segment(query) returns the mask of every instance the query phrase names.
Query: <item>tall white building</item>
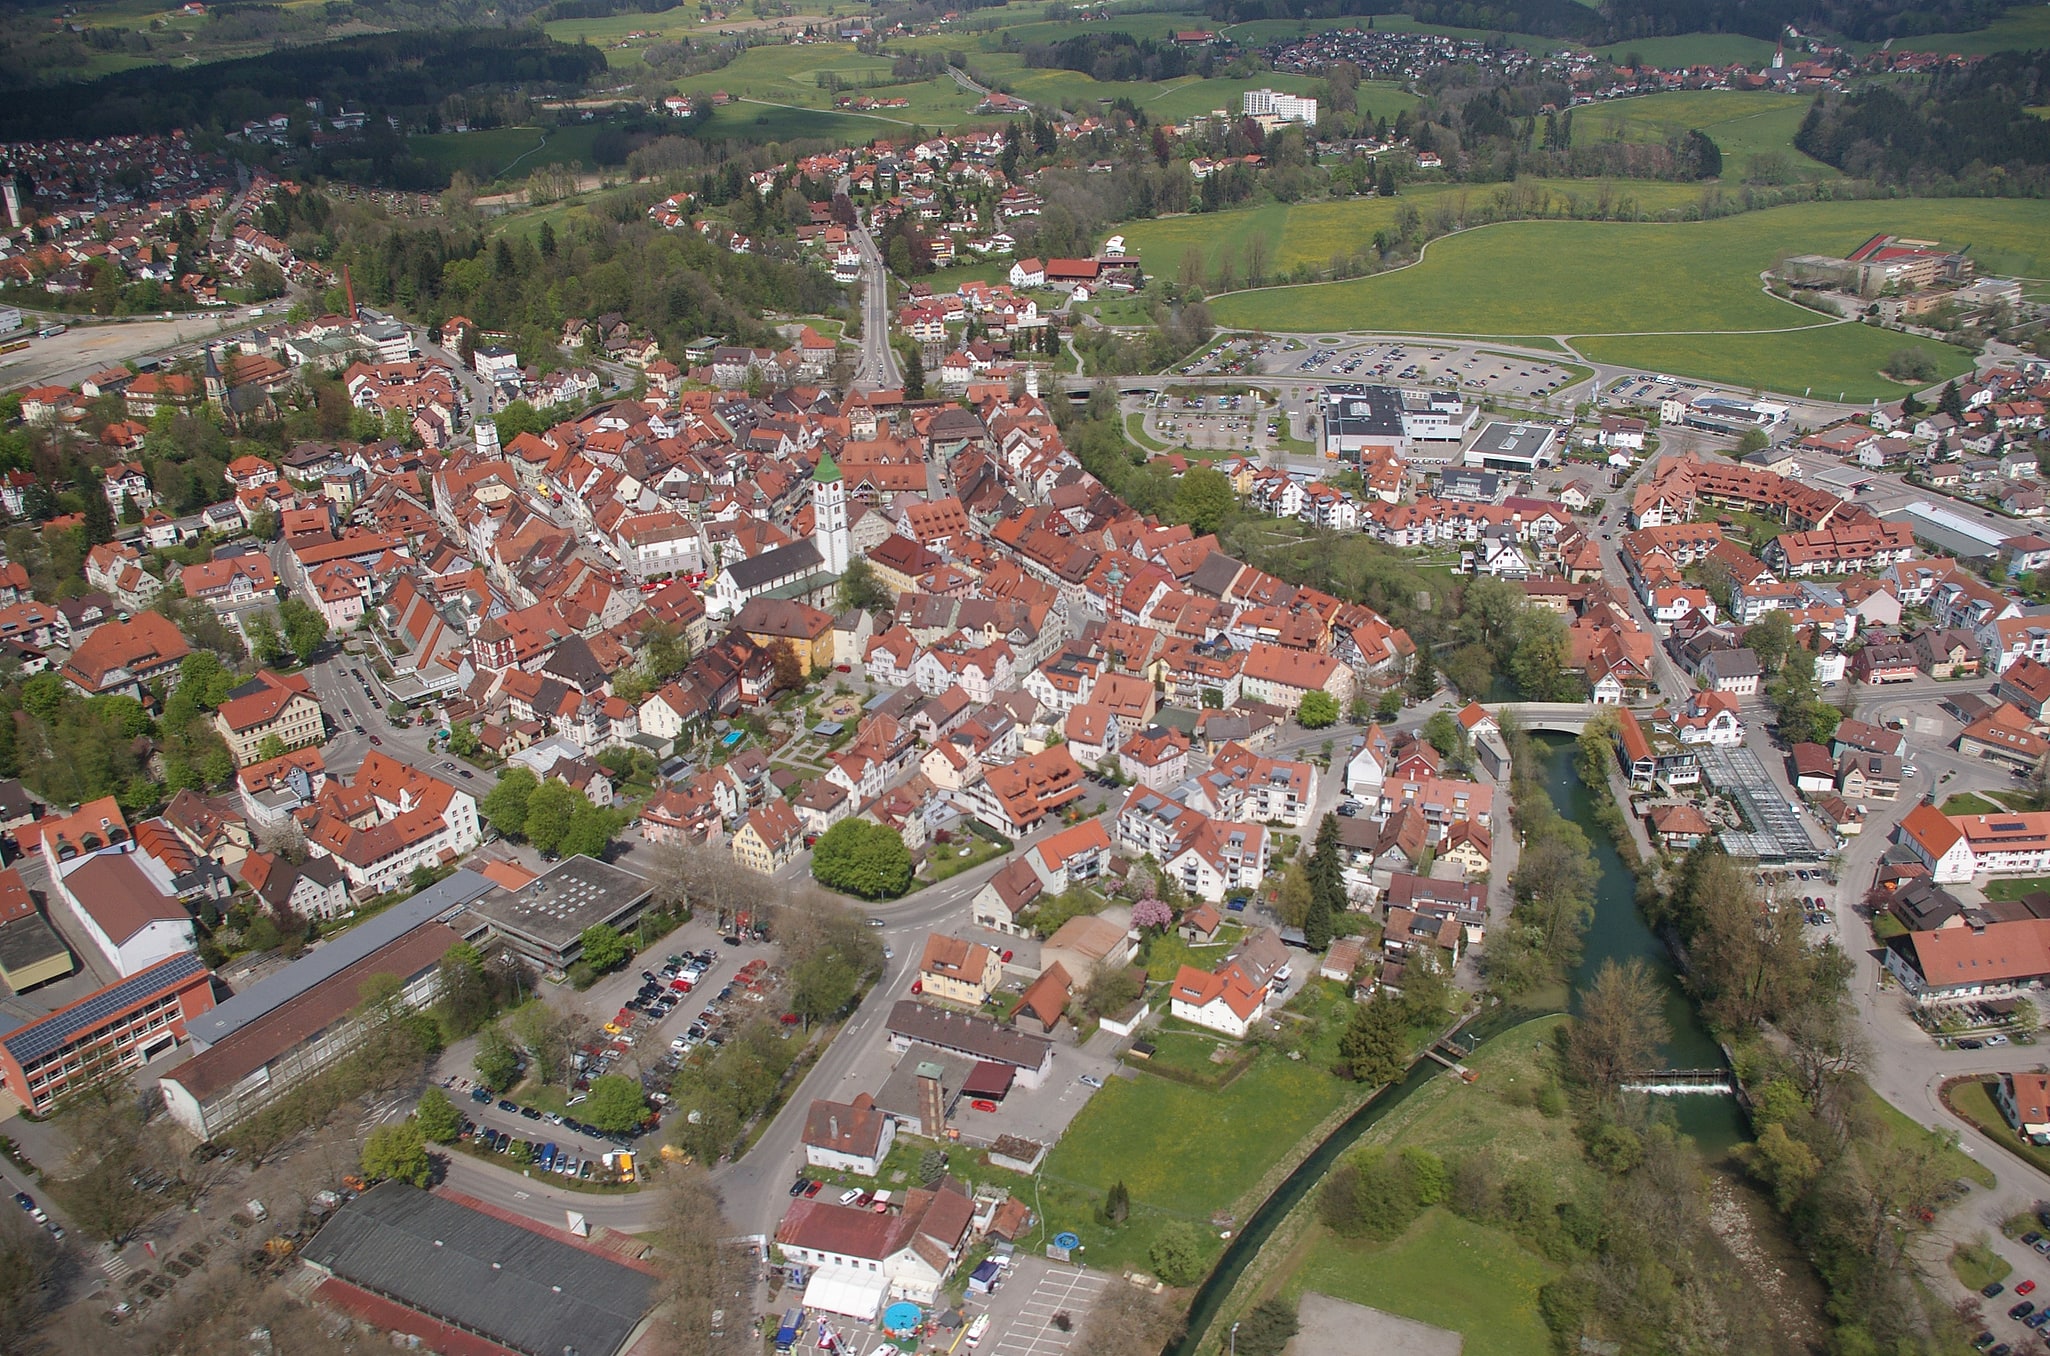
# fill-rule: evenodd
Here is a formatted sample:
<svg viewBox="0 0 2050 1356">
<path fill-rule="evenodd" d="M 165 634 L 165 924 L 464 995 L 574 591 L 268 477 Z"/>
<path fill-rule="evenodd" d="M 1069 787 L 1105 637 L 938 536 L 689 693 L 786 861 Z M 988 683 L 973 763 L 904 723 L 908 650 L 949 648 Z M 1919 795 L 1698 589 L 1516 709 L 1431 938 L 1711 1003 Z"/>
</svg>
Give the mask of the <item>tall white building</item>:
<svg viewBox="0 0 2050 1356">
<path fill-rule="evenodd" d="M 812 496 L 814 513 L 814 533 L 825 571 L 836 576 L 845 574 L 850 564 L 850 536 L 843 478 L 830 454 L 822 449 L 813 479 Z"/>
<path fill-rule="evenodd" d="M 1247 91 L 1243 96 L 1242 111 L 1244 116 L 1257 119 L 1264 117 L 1284 121 L 1300 122 L 1308 126 L 1315 126 L 1317 119 L 1317 102 L 1315 98 L 1298 96 L 1265 88 Z"/>
</svg>

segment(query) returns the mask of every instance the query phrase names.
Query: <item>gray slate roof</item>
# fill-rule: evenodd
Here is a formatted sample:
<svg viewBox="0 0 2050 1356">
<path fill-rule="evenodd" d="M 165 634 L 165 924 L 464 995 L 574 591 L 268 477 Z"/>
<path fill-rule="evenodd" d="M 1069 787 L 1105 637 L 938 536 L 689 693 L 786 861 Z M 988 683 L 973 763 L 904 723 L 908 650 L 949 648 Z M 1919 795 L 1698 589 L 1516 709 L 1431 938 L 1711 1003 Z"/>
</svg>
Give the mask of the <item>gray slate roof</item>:
<svg viewBox="0 0 2050 1356">
<path fill-rule="evenodd" d="M 304 1259 L 348 1282 L 532 1356 L 558 1356 L 571 1350 L 582 1356 L 616 1356 L 654 1303 L 655 1278 L 635 1269 L 398 1182 L 384 1182 L 338 1211 L 306 1247 Z"/>
</svg>

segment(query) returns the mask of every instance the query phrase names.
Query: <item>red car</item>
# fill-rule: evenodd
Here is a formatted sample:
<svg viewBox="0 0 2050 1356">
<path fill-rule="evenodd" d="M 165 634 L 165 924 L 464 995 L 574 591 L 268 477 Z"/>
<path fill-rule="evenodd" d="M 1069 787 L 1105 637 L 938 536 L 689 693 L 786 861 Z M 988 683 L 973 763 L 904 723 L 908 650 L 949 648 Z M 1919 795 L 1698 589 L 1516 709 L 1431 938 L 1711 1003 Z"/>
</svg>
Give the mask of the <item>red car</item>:
<svg viewBox="0 0 2050 1356">
<path fill-rule="evenodd" d="M 817 1196 L 823 1184 L 820 1180 L 814 1179 L 809 1183 L 804 1192 L 805 1197 L 809 1198 Z"/>
<path fill-rule="evenodd" d="M 974 1110 L 993 1113 L 998 1109 L 995 1102 L 985 1099 L 976 1099 L 970 1103 Z"/>
<path fill-rule="evenodd" d="M 2025 1280 L 2014 1286 L 2014 1293 L 2018 1295 L 2029 1295 L 2036 1287 L 2036 1283 L 2032 1280 Z"/>
</svg>

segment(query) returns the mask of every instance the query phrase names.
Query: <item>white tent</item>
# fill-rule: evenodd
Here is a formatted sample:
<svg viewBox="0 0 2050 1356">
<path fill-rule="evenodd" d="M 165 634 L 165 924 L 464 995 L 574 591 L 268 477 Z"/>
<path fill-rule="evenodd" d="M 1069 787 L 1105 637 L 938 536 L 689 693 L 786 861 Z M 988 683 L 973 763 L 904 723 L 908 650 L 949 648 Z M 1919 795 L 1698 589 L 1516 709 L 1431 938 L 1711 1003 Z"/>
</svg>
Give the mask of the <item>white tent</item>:
<svg viewBox="0 0 2050 1356">
<path fill-rule="evenodd" d="M 842 1315 L 867 1324 L 875 1321 L 886 1300 L 890 1284 L 889 1277 L 880 1273 L 859 1272 L 848 1268 L 822 1265 L 813 1275 L 806 1287 L 803 1302 L 804 1308 Z"/>
</svg>

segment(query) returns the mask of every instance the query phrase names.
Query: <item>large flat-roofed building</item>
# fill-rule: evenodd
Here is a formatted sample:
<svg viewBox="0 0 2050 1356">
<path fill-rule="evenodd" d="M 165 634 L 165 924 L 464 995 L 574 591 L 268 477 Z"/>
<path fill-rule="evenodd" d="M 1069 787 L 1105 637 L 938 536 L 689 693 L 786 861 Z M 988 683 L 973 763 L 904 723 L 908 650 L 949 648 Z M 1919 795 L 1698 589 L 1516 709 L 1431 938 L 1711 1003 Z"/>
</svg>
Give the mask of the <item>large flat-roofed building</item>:
<svg viewBox="0 0 2050 1356">
<path fill-rule="evenodd" d="M 1484 426 L 1465 454 L 1465 464 L 1495 471 L 1530 472 L 1554 464 L 1558 455 L 1558 431 L 1549 425 L 1492 421 Z"/>
<path fill-rule="evenodd" d="M 1356 462 L 1364 452 L 1387 450 L 1406 456 L 1409 449 L 1403 426 L 1401 392 L 1393 387 L 1336 388 L 1324 395 L 1319 413 L 1319 447 L 1327 457 Z"/>
<path fill-rule="evenodd" d="M 174 956 L 31 1022 L 22 1023 L 0 1014 L 0 1039 L 0 1085 L 37 1114 L 50 1111 L 65 1093 L 143 1064 L 173 1048 L 186 1035 L 190 1021 L 213 1007 L 212 979 L 205 965 L 193 954 Z"/>
<path fill-rule="evenodd" d="M 582 957 L 582 932 L 596 924 L 608 924 L 625 932 L 635 924 L 650 895 L 652 887 L 640 876 L 581 854 L 563 860 L 541 876 L 514 891 L 498 888 L 474 902 L 473 913 L 509 948 L 551 970 L 562 970 Z"/>
<path fill-rule="evenodd" d="M 0 873 L 0 977 L 15 994 L 70 974 L 75 966 L 68 948 L 36 906 L 17 869 L 10 867 Z"/>
<path fill-rule="evenodd" d="M 357 1013 L 371 979 L 386 974 L 398 980 L 400 1001 L 409 1009 L 423 1008 L 439 994 L 440 962 L 462 938 L 443 923 L 428 921 L 248 1023 L 158 1079 L 170 1117 L 203 1142 L 210 1140 L 358 1048 L 368 1028 Z"/>
<path fill-rule="evenodd" d="M 1458 445 L 1477 423 L 1477 410 L 1466 405 L 1457 392 L 1345 384 L 1328 388 L 1319 407 L 1319 448 L 1328 457 L 1355 462 L 1368 453 L 1393 453 L 1411 461 L 1448 462 L 1456 456 Z"/>
<path fill-rule="evenodd" d="M 388 908 L 306 953 L 300 960 L 227 999 L 189 1025 L 189 1036 L 201 1050 L 220 1044 L 239 1031 L 421 927 L 436 922 L 449 923 L 459 934 L 473 938 L 481 929 L 481 921 L 463 912 L 471 903 L 496 888 L 483 874 L 464 868 L 432 886 Z"/>
<path fill-rule="evenodd" d="M 364 1297 L 372 1297 L 458 1331 L 455 1335 L 410 1328 L 403 1321 L 378 1323 L 428 1339 L 433 1350 L 467 1353 L 501 1349 L 525 1356 L 618 1356 L 644 1335 L 658 1286 L 652 1270 L 579 1243 L 564 1234 L 388 1180 L 338 1210 L 303 1249 L 304 1263 L 329 1278 L 315 1292 L 318 1299 L 353 1312 L 365 1312 Z M 434 1342 L 464 1334 L 483 1341 Z"/>
</svg>

